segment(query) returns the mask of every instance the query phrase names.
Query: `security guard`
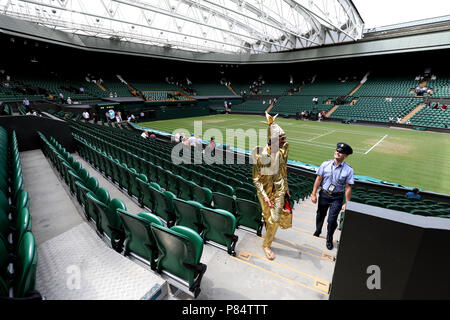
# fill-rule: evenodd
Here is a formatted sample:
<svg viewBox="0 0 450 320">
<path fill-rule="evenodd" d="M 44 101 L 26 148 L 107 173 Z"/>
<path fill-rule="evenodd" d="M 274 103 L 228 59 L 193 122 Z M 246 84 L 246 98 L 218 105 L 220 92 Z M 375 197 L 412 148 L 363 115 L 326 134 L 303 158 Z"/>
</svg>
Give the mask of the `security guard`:
<svg viewBox="0 0 450 320">
<path fill-rule="evenodd" d="M 330 209 L 328 213 L 327 238 L 326 246 L 329 250 L 333 250 L 333 235 L 337 227 L 337 219 L 340 211 L 345 211 L 346 206 L 343 202 L 345 193 L 346 203 L 350 201 L 351 195 L 351 188 L 354 183 L 353 174 L 353 168 L 343 160 L 353 153 L 352 148 L 347 143 L 339 142 L 336 149 L 333 160 L 326 161 L 322 163 L 317 172 L 317 176 L 314 185 L 311 199 L 313 203 L 317 203 L 317 191 L 320 184 L 321 188 L 319 195 L 319 199 L 316 220 L 316 229 L 314 236 L 319 237 L 328 209 Z"/>
</svg>

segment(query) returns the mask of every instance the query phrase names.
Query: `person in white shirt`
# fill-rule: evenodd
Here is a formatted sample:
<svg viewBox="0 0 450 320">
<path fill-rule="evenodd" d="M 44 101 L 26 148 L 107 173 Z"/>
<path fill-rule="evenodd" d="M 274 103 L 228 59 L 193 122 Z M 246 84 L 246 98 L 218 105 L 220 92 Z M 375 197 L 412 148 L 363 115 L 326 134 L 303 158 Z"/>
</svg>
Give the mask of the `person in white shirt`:
<svg viewBox="0 0 450 320">
<path fill-rule="evenodd" d="M 72 101 L 70 97 L 68 97 L 67 102 L 67 104 L 72 104 Z"/>
<path fill-rule="evenodd" d="M 82 115 L 86 122 L 87 121 L 89 120 L 89 116 L 90 116 L 88 111 L 87 110 L 83 112 Z"/>
<path fill-rule="evenodd" d="M 141 135 L 141 137 L 144 137 L 142 138 L 147 139 L 149 135 L 148 136 L 148 131 L 144 131 Z"/>
<path fill-rule="evenodd" d="M 174 141 L 177 143 L 181 142 L 180 141 L 180 133 L 178 132 L 177 131 L 174 137 Z"/>
<path fill-rule="evenodd" d="M 191 146 L 195 146 L 196 144 L 196 137 L 195 139 L 194 134 L 191 134 L 191 138 L 190 136 L 188 140 L 189 141 L 189 145 Z"/>
<path fill-rule="evenodd" d="M 123 122 L 122 121 L 121 114 L 120 110 L 118 113 L 117 111 L 116 119 L 117 123 Z"/>
</svg>

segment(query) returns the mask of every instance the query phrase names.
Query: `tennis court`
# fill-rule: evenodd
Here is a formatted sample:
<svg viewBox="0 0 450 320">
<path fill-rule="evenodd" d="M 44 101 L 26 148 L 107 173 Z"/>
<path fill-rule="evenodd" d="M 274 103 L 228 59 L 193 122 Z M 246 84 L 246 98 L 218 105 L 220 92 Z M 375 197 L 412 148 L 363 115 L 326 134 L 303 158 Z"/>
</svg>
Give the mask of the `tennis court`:
<svg viewBox="0 0 450 320">
<path fill-rule="evenodd" d="M 290 119 L 277 118 L 277 122 L 286 132 L 288 141 L 290 145 L 290 154 L 289 159 L 317 165 L 326 160 L 331 159 L 337 142 L 345 142 L 351 145 L 355 152 L 346 160 L 354 169 L 356 174 L 375 178 L 411 187 L 415 187 L 434 192 L 450 194 L 450 137 L 446 134 L 408 130 L 394 128 L 305 121 Z M 215 137 L 217 143 L 231 144 L 234 140 L 234 146 L 249 150 L 256 145 L 264 145 L 267 134 L 267 128 L 264 117 L 249 115 L 214 115 L 210 116 L 165 120 L 140 123 L 140 125 L 155 129 L 172 133 L 181 128 L 190 133 L 200 134 L 204 140 L 208 140 L 211 136 Z"/>
</svg>

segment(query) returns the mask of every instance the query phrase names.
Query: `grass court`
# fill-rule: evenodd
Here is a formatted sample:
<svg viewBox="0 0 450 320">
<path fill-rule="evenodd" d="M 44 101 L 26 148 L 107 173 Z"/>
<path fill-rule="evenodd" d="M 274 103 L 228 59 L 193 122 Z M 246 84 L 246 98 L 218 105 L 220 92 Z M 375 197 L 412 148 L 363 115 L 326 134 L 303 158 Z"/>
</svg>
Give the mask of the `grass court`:
<svg viewBox="0 0 450 320">
<path fill-rule="evenodd" d="M 417 187 L 427 191 L 450 194 L 450 136 L 445 134 L 384 127 L 379 127 L 333 123 L 277 118 L 276 122 L 283 128 L 287 135 L 287 139 L 290 145 L 289 160 L 296 160 L 315 165 L 319 165 L 324 161 L 332 158 L 337 142 L 345 142 L 352 146 L 354 153 L 345 160 L 354 168 L 355 174 L 365 176 L 369 176 L 379 179 L 411 187 Z M 138 125 L 171 133 L 178 129 L 184 129 L 190 132 L 194 133 L 194 121 L 201 121 L 201 131 L 197 131 L 195 135 L 202 134 L 203 139 L 207 140 L 214 134 L 217 143 L 221 143 L 217 130 L 222 133 L 223 143 L 227 143 L 226 129 L 241 129 L 245 131 L 254 129 L 258 133 L 260 128 L 264 130 L 264 139 L 267 135 L 267 126 L 264 122 L 266 117 L 251 115 L 235 115 L 229 114 L 146 122 Z M 265 145 L 266 141 L 253 142 L 246 138 L 245 145 L 245 150 L 251 150 L 255 143 L 259 145 Z M 234 146 L 238 146 L 236 138 Z"/>
</svg>

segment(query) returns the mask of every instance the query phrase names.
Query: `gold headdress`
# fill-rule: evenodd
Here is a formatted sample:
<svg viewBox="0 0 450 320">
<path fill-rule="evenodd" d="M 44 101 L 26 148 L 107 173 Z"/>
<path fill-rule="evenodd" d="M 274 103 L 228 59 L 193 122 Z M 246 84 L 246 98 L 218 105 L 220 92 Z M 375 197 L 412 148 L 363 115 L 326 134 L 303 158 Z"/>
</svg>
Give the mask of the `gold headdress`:
<svg viewBox="0 0 450 320">
<path fill-rule="evenodd" d="M 268 130 L 268 139 L 270 140 L 272 136 L 272 132 L 273 133 L 273 137 L 279 137 L 285 135 L 285 133 L 283 129 L 276 123 L 275 124 L 275 120 L 278 115 L 278 114 L 274 116 L 273 117 L 266 112 L 267 124 L 269 125 Z"/>
</svg>

